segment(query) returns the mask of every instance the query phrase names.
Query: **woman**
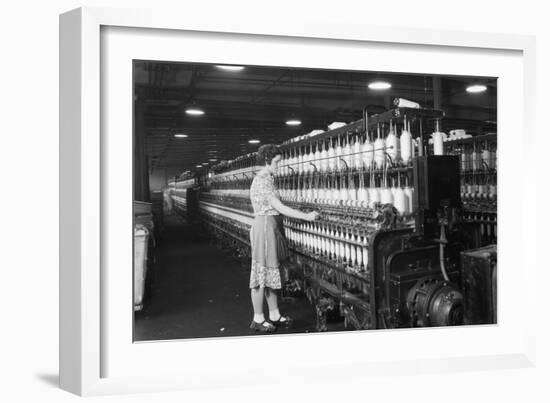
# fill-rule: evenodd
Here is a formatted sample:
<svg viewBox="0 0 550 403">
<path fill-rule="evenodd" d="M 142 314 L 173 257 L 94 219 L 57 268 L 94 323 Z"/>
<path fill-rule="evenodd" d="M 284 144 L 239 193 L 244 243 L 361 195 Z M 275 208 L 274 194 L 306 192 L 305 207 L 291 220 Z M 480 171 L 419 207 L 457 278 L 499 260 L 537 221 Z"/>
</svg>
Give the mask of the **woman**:
<svg viewBox="0 0 550 403">
<path fill-rule="evenodd" d="M 281 214 L 294 218 L 313 221 L 319 216 L 317 212 L 304 213 L 285 206 L 279 199 L 272 175 L 276 173 L 281 156 L 281 152 L 277 146 L 269 144 L 260 147 L 258 151 L 258 164 L 263 166 L 253 180 L 250 190 L 250 196 L 255 216 L 250 233 L 251 235 L 252 262 L 250 282 L 252 304 L 254 311 L 254 315 L 250 328 L 256 331 L 269 332 L 275 331 L 277 326 L 288 326 L 292 320 L 287 316 L 282 316 L 279 311 L 276 290 L 281 289 L 281 283 L 280 264 L 287 253 Z M 269 322 L 265 318 L 263 308 L 264 296 L 267 301 L 269 312 Z"/>
</svg>

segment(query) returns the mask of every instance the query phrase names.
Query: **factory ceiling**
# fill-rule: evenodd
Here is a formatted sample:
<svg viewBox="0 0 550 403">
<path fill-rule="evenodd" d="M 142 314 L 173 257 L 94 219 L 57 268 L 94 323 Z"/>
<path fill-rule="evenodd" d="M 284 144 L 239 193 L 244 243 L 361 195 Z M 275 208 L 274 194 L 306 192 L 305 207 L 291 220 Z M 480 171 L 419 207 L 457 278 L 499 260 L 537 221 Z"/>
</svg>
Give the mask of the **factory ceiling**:
<svg viewBox="0 0 550 403">
<path fill-rule="evenodd" d="M 263 143 L 280 143 L 286 139 L 318 129 L 326 129 L 328 124 L 336 121 L 348 123 L 360 119 L 363 107 L 367 106 L 369 114 L 379 113 L 390 108 L 393 99 L 397 97 L 409 99 L 429 108 L 439 104 L 446 116 L 442 126 L 445 131 L 462 128 L 473 134 L 496 132 L 496 78 L 439 76 L 440 90 L 434 90 L 434 76 L 391 73 L 345 71 L 247 66 L 241 71 L 227 71 L 208 64 L 134 61 L 134 79 L 136 127 L 144 138 L 144 144 L 149 170 L 160 169 L 169 170 L 172 175 L 187 170 L 195 170 L 197 164 L 214 163 L 256 150 Z M 378 91 L 368 89 L 367 83 L 381 79 L 390 82 L 392 86 L 390 90 Z M 465 91 L 467 85 L 477 81 L 489 87 L 484 93 L 470 94 Z M 204 115 L 194 116 L 184 113 L 190 106 L 204 110 Z M 286 120 L 294 117 L 301 120 L 302 125 L 293 127 L 285 124 Z M 249 139 L 259 139 L 261 144 L 248 144 Z M 187 138 L 176 138 L 173 134 L 186 134 Z"/>
</svg>

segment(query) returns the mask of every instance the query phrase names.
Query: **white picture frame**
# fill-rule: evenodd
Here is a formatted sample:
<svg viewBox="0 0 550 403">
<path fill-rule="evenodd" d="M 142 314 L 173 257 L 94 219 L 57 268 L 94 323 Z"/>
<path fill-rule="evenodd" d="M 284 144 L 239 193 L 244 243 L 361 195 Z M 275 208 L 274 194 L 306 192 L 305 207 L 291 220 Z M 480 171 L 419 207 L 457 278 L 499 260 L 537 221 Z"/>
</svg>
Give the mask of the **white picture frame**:
<svg viewBox="0 0 550 403">
<path fill-rule="evenodd" d="M 447 52 L 449 57 L 461 57 L 461 52 L 472 52 L 483 58 L 485 54 L 505 55 L 503 63 L 513 65 L 498 90 L 519 95 L 524 108 L 510 123 L 505 102 L 499 94 L 499 208 L 499 257 L 513 241 L 504 230 L 513 224 L 505 209 L 507 196 L 514 196 L 506 182 L 518 178 L 505 154 L 514 146 L 506 140 L 507 129 L 523 132 L 524 143 L 515 152 L 526 163 L 530 149 L 534 147 L 535 41 L 530 36 L 365 26 L 361 23 L 326 23 L 310 19 L 282 24 L 267 20 L 259 21 L 232 19 L 207 21 L 164 11 L 82 8 L 60 15 L 60 384 L 63 389 L 81 395 L 143 392 L 234 385 L 249 385 L 274 382 L 259 371 L 266 364 L 232 366 L 231 360 L 244 359 L 244 348 L 298 348 L 303 356 L 288 360 L 276 360 L 277 382 L 310 379 L 324 379 L 327 369 L 338 369 L 341 377 L 353 372 L 354 377 L 387 374 L 530 367 L 535 363 L 535 285 L 525 280 L 536 277 L 536 256 L 526 234 L 536 233 L 534 220 L 524 219 L 529 213 L 526 203 L 514 212 L 522 224 L 514 229 L 519 259 L 511 257 L 499 262 L 499 307 L 499 325 L 448 329 L 430 329 L 363 332 L 350 332 L 346 334 L 300 335 L 218 340 L 133 344 L 127 337 L 113 338 L 114 306 L 131 305 L 131 300 L 112 296 L 113 284 L 124 279 L 124 273 L 116 279 L 105 269 L 116 254 L 124 254 L 131 239 L 129 231 L 120 251 L 111 249 L 104 232 L 121 210 L 112 210 L 114 182 L 127 177 L 128 160 L 123 157 L 119 167 L 112 164 L 114 149 L 131 151 L 131 133 L 124 129 L 129 123 L 125 117 L 132 99 L 124 100 L 124 92 L 104 99 L 114 81 L 104 81 L 105 54 L 122 58 L 122 52 L 112 55 L 101 48 L 120 46 L 122 37 L 132 33 L 123 29 L 143 29 L 143 49 L 151 45 L 146 36 L 154 32 L 158 41 L 179 41 L 178 33 L 191 33 L 195 41 L 208 36 L 214 44 L 222 37 L 252 39 L 256 44 L 275 46 L 280 43 L 306 48 L 318 45 L 335 50 L 346 46 L 392 47 L 414 52 Z M 442 347 L 413 354 L 406 349 L 390 352 L 390 347 L 406 339 L 417 345 L 437 345 L 443 339 L 464 340 L 464 347 L 442 355 Z M 114 144 L 106 134 L 112 128 L 103 120 L 111 111 L 102 109 L 120 99 L 114 108 L 122 108 L 121 128 L 125 134 Z M 341 344 L 345 342 L 343 357 L 317 359 L 312 349 Z M 348 355 L 361 343 L 378 345 L 379 356 L 374 349 L 352 356 Z M 144 365 L 157 369 L 157 373 L 130 371 L 135 360 L 143 360 Z M 514 281 L 521 285 L 517 302 L 511 301 L 510 287 Z M 187 353 L 188 360 L 173 362 L 168 359 L 176 350 Z M 198 54 L 192 61 L 232 62 Z M 536 175 L 521 179 L 525 190 L 536 183 Z M 517 280 L 510 278 L 514 264 L 519 264 L 522 273 Z M 113 27 L 114 37 L 107 42 L 101 34 Z M 105 363 L 117 360 L 129 362 L 112 369 Z M 493 349 L 484 351 L 492 337 L 497 338 Z M 123 201 L 131 185 L 123 182 Z M 468 67 L 454 66 L 457 75 Z M 522 311 L 521 323 L 511 323 Z M 486 342 L 476 349 L 476 339 Z M 236 47 L 234 58 L 243 58 Z M 476 70 L 481 75 L 487 71 L 481 66 Z M 212 359 L 220 364 L 212 368 Z M 125 222 L 115 224 L 124 229 Z"/>
</svg>

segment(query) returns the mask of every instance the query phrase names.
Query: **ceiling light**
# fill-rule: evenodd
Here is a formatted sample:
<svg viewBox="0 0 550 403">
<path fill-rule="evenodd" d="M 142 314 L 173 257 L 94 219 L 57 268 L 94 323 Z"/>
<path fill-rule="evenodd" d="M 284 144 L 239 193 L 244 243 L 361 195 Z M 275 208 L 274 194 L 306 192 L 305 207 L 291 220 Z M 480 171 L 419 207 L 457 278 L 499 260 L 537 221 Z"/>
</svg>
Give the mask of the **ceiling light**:
<svg viewBox="0 0 550 403">
<path fill-rule="evenodd" d="M 197 168 L 202 168 L 202 165 L 196 165 Z"/>
<path fill-rule="evenodd" d="M 368 84 L 368 88 L 374 90 L 385 90 L 391 88 L 392 86 L 390 83 L 382 81 L 376 81 Z"/>
<path fill-rule="evenodd" d="M 192 108 L 190 108 L 186 109 L 185 113 L 190 115 L 194 115 L 198 116 L 199 115 L 203 115 L 204 113 L 204 111 L 198 108 L 194 107 Z"/>
<path fill-rule="evenodd" d="M 480 84 L 475 84 L 468 86 L 466 89 L 467 92 L 472 93 L 476 93 L 483 92 L 487 90 L 487 86 Z"/>
<path fill-rule="evenodd" d="M 180 133 L 176 133 L 175 135 L 174 133 L 174 137 L 179 138 L 187 138 L 188 136 L 188 135 Z"/>
<path fill-rule="evenodd" d="M 256 144 L 260 143 L 260 140 L 256 139 L 252 139 L 248 141 L 250 144 Z"/>
<path fill-rule="evenodd" d="M 240 71 L 244 69 L 244 66 L 240 66 L 224 65 L 216 65 L 217 68 L 228 71 Z"/>
<path fill-rule="evenodd" d="M 209 161 L 214 162 L 218 161 L 216 160 L 218 159 L 209 159 Z"/>
<path fill-rule="evenodd" d="M 301 121 L 297 119 L 291 119 L 286 121 L 286 124 L 290 126 L 296 126 L 301 125 Z"/>
</svg>

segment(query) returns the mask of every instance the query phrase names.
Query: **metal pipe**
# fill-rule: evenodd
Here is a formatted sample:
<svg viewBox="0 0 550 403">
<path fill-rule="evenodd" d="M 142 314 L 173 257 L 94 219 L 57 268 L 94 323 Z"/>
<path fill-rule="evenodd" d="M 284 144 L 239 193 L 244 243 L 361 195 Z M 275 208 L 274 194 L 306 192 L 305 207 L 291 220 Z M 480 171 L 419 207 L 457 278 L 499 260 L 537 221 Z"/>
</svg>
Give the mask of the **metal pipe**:
<svg viewBox="0 0 550 403">
<path fill-rule="evenodd" d="M 419 119 L 420 140 L 419 149 L 419 156 L 423 156 L 425 154 L 424 143 L 423 127 L 422 123 L 422 119 Z"/>
<path fill-rule="evenodd" d="M 367 107 L 366 105 L 363 109 L 363 128 L 366 135 L 367 135 L 368 131 L 368 118 Z"/>
<path fill-rule="evenodd" d="M 450 281 L 446 271 L 444 260 L 444 247 L 447 242 L 445 235 L 445 226 L 442 222 L 441 226 L 440 245 L 439 247 L 440 251 L 440 266 L 442 274 L 445 280 L 445 281 L 449 282 Z"/>
</svg>

